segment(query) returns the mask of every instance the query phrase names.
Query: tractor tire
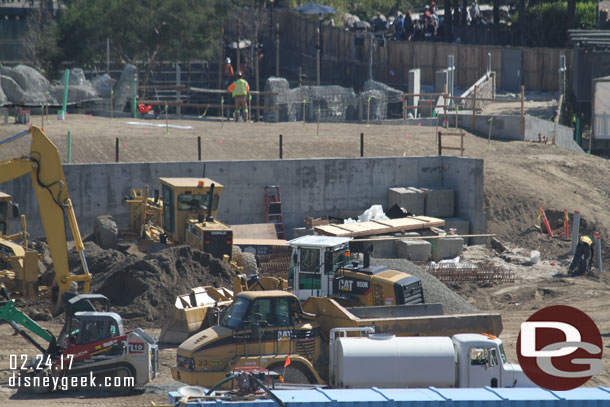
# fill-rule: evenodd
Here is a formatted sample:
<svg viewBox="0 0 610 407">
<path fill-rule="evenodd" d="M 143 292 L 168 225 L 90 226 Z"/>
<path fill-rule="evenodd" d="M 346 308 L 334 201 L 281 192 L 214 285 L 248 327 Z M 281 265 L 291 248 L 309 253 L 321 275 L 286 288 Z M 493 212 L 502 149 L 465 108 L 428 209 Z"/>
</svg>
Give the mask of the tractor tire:
<svg viewBox="0 0 610 407">
<path fill-rule="evenodd" d="M 279 373 L 284 377 L 284 383 L 299 384 L 311 384 L 311 382 L 306 374 L 302 370 L 298 368 L 293 366 L 289 366 L 284 369 L 281 365 L 279 368 L 280 369 Z"/>
<path fill-rule="evenodd" d="M 231 261 L 235 262 L 237 265 L 241 267 L 242 266 L 241 261 L 241 256 L 242 252 L 239 246 L 235 245 L 233 245 L 232 248 L 232 252 Z"/>
<path fill-rule="evenodd" d="M 97 244 L 103 249 L 109 249 L 115 247 L 116 243 L 118 239 L 118 228 L 116 223 L 112 216 L 109 215 L 97 216 L 94 223 L 94 237 Z"/>
<path fill-rule="evenodd" d="M 258 270 L 256 258 L 254 254 L 248 252 L 245 252 L 241 253 L 241 259 L 243 264 L 242 266 L 244 269 L 244 273 L 247 275 L 253 275 L 258 273 Z"/>
</svg>

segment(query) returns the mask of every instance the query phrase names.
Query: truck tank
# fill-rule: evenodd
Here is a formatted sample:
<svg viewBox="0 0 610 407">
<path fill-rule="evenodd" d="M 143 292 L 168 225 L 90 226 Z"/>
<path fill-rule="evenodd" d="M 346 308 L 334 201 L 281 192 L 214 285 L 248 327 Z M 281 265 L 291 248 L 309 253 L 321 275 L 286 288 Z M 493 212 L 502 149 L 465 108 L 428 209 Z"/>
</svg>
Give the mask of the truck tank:
<svg viewBox="0 0 610 407">
<path fill-rule="evenodd" d="M 386 334 L 375 334 L 368 337 L 344 337 L 336 339 L 335 355 L 336 367 L 335 374 L 338 387 L 364 388 L 369 387 L 391 388 L 418 387 L 455 387 L 456 379 L 456 358 L 453 344 L 450 337 L 398 337 Z"/>
</svg>

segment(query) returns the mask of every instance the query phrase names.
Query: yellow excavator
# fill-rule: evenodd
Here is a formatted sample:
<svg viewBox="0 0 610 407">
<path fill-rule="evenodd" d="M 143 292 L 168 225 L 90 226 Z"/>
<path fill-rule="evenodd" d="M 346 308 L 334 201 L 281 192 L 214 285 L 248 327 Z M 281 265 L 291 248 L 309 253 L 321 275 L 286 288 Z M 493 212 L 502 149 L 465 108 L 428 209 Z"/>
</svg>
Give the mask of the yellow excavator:
<svg viewBox="0 0 610 407">
<path fill-rule="evenodd" d="M 51 294 L 50 311 L 55 316 L 59 315 L 63 309 L 61 297 L 64 293 L 71 291 L 73 284 L 83 284 L 77 289 L 83 293 L 88 293 L 91 279 L 84 252 L 84 248 L 72 203 L 70 199 L 67 185 L 57 147 L 53 144 L 39 127 L 33 126 L 26 131 L 21 132 L 0 142 L 0 147 L 27 135 L 31 135 L 31 146 L 28 154 L 20 157 L 7 159 L 0 161 L 0 184 L 29 174 L 32 180 L 32 184 L 37 198 L 40 214 L 55 272 L 55 276 L 50 290 Z M 66 224 L 66 220 L 68 221 L 83 268 L 84 273 L 79 275 L 71 274 L 69 269 Z"/>
</svg>

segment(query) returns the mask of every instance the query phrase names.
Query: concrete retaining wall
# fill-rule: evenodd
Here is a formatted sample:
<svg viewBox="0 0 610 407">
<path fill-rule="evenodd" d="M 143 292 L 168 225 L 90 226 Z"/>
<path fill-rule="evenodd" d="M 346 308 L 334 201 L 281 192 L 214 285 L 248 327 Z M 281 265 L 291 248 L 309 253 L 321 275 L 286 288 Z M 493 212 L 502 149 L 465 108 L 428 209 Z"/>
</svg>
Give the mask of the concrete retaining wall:
<svg viewBox="0 0 610 407">
<path fill-rule="evenodd" d="M 254 161 L 214 161 L 205 163 L 206 176 L 225 185 L 217 217 L 229 224 L 265 222 L 264 189 L 266 185 L 280 185 L 285 223 L 288 229 L 302 226 L 305 217 L 328 215 L 342 217 L 358 215 L 373 204 L 386 204 L 388 187 L 405 186 L 451 188 L 455 190 L 455 207 L 457 216 L 471 221 L 471 233 L 485 233 L 483 206 L 483 160 L 455 157 L 427 157 L 309 159 Z M 157 185 L 157 177 L 197 177 L 203 173 L 204 162 L 175 162 L 171 163 L 133 163 L 75 164 L 63 165 L 82 235 L 91 233 L 95 216 L 106 214 L 114 215 L 122 228 L 127 225 L 128 208 L 122 201 L 131 188 L 143 188 L 147 183 L 152 191 Z M 29 177 L 22 177 L 2 185 L 1 190 L 12 195 L 28 218 L 28 228 L 35 238 L 43 235 L 37 203 Z M 18 230 L 19 226 L 13 221 L 12 230 Z"/>
<path fill-rule="evenodd" d="M 549 142 L 552 142 L 554 133 L 556 130 L 556 145 L 569 150 L 582 153 L 583 151 L 573 139 L 573 130 L 568 127 L 560 125 L 555 126 L 553 122 L 528 115 L 525 115 L 525 140 L 532 141 L 538 141 L 538 135 L 548 138 Z M 494 115 L 492 123 L 492 139 L 524 140 L 521 134 L 521 118 L 517 115 Z M 475 125 L 474 132 L 487 137 L 489 130 L 489 119 L 493 116 L 485 115 L 477 115 L 475 118 Z M 458 127 L 472 131 L 472 115 L 465 113 L 458 115 Z M 449 115 L 449 120 L 450 126 L 454 126 L 455 120 L 455 115 Z"/>
</svg>

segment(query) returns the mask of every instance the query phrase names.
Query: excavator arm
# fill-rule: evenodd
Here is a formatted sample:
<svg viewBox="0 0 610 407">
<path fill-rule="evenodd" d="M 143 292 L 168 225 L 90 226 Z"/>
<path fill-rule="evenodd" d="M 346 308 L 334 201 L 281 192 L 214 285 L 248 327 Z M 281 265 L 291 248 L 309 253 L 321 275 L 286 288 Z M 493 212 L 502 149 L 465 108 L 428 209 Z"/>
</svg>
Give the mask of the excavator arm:
<svg viewBox="0 0 610 407">
<path fill-rule="evenodd" d="M 0 307 L 0 319 L 5 321 L 11 325 L 13 329 L 44 354 L 48 352 L 54 352 L 56 349 L 56 340 L 52 333 L 43 328 L 16 307 L 13 300 L 9 300 Z M 25 328 L 50 344 L 48 348 L 46 348 L 41 345 L 30 335 L 22 328 Z"/>
<path fill-rule="evenodd" d="M 73 206 L 69 196 L 68 189 L 57 148 L 38 127 L 32 126 L 29 130 L 0 141 L 0 145 L 13 141 L 27 134 L 31 134 L 31 146 L 29 155 L 0 161 L 0 184 L 25 175 L 30 174 L 37 199 L 41 218 L 55 270 L 55 277 L 51 292 L 51 311 L 54 316 L 59 315 L 62 310 L 61 298 L 63 293 L 70 291 L 72 281 L 83 283 L 82 291 L 88 294 L 91 278 L 84 253 L 84 247 L 76 219 Z M 77 250 L 80 256 L 84 274 L 78 275 L 71 274 L 69 270 L 66 223 L 66 218 L 70 226 Z"/>
</svg>

